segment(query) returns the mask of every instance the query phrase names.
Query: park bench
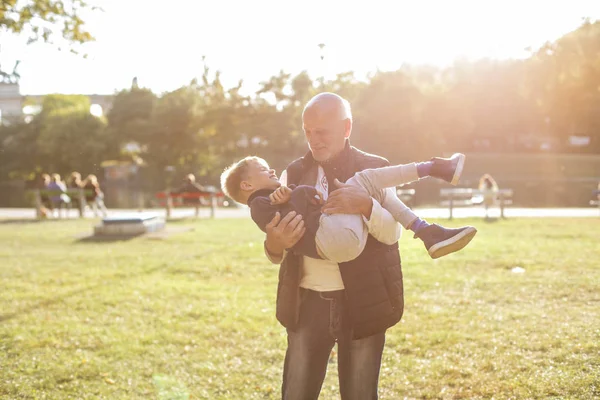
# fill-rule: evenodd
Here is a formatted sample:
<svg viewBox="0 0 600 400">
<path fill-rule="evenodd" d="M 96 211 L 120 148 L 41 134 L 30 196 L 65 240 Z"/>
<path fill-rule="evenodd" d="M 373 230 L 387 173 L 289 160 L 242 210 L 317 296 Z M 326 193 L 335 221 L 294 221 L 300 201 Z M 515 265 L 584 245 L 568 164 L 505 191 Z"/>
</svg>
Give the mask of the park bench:
<svg viewBox="0 0 600 400">
<path fill-rule="evenodd" d="M 33 189 L 28 191 L 28 196 L 33 199 L 34 206 L 36 211 L 36 217 L 39 219 L 43 218 L 43 214 L 42 210 L 45 206 L 42 200 L 44 196 L 49 198 L 56 197 L 66 194 L 72 201 L 68 203 L 61 202 L 59 206 L 59 218 L 61 215 L 61 210 L 70 209 L 74 199 L 78 201 L 79 217 L 83 219 L 86 205 L 86 196 L 91 197 L 94 193 L 94 191 L 90 189 L 82 189 L 70 188 L 65 191 L 40 189 Z"/>
<path fill-rule="evenodd" d="M 413 199 L 416 193 L 415 189 L 397 189 L 397 195 L 400 200 L 411 208 L 414 204 L 413 203 Z"/>
<path fill-rule="evenodd" d="M 453 209 L 456 207 L 466 206 L 467 207 L 480 205 L 484 205 L 486 212 L 486 218 L 488 218 L 488 204 L 483 200 L 489 196 L 494 196 L 494 204 L 499 205 L 501 218 L 505 217 L 504 212 L 505 206 L 512 204 L 513 189 L 500 189 L 496 191 L 488 190 L 482 190 L 467 188 L 444 188 L 440 190 L 440 196 L 445 200 L 442 200 L 441 205 L 449 207 L 449 219 L 453 219 Z"/>
<path fill-rule="evenodd" d="M 156 199 L 161 200 L 160 205 L 165 206 L 167 219 L 171 217 L 171 210 L 175 207 L 186 207 L 193 206 L 195 210 L 195 217 L 199 217 L 199 210 L 203 200 L 208 200 L 208 204 L 210 207 L 210 217 L 214 218 L 218 200 L 225 197 L 222 192 L 210 193 L 191 192 L 175 193 L 168 191 L 156 193 Z M 191 200 L 200 200 L 192 204 L 186 203 L 185 200 Z"/>
</svg>

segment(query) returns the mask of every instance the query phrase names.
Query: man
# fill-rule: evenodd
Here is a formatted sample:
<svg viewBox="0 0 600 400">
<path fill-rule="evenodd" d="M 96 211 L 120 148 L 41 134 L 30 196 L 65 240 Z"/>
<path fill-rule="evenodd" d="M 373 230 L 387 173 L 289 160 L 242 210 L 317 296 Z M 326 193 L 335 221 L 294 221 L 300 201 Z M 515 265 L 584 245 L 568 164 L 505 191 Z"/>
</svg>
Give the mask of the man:
<svg viewBox="0 0 600 400">
<path fill-rule="evenodd" d="M 338 342 L 338 365 L 341 399 L 376 399 L 379 373 L 386 329 L 396 324 L 403 315 L 403 285 L 400 257 L 397 244 L 402 228 L 385 209 L 362 189 L 344 184 L 333 186 L 336 179 L 343 183 L 359 170 L 382 167 L 389 164 L 385 159 L 362 152 L 348 144 L 352 128 L 352 119 L 348 102 L 339 96 L 331 93 L 321 93 L 307 103 L 303 113 L 303 127 L 310 151 L 303 157 L 291 163 L 281 177 L 281 183 L 313 185 L 328 199 L 323 208 L 324 213 L 361 214 L 370 234 L 364 252 L 356 259 L 339 265 L 326 260 L 309 258 L 286 252 L 303 236 L 305 230 L 302 218 L 291 213 L 282 218 L 278 215 L 268 224 L 264 252 L 273 263 L 281 263 L 277 296 L 277 318 L 288 331 L 288 345 L 284 365 L 282 399 L 317 399 L 324 379 L 331 349 Z M 381 196 L 395 196 L 395 189 L 387 189 Z"/>
<path fill-rule="evenodd" d="M 210 194 L 215 192 L 210 190 L 199 184 L 196 181 L 195 175 L 190 173 L 185 178 L 182 185 L 178 188 L 171 192 L 177 194 L 184 193 L 189 193 Z M 197 206 L 201 204 L 201 198 L 184 198 L 183 203 L 187 205 L 193 205 Z"/>
</svg>

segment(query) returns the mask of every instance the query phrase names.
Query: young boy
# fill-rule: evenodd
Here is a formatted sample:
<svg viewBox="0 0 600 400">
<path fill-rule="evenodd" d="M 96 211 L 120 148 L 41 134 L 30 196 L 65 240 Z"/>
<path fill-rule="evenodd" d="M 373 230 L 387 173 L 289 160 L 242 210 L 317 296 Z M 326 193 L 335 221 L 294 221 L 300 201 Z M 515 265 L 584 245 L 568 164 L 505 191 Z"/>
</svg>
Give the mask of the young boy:
<svg viewBox="0 0 600 400">
<path fill-rule="evenodd" d="M 266 161 L 257 157 L 246 157 L 227 168 L 221 176 L 221 184 L 223 192 L 234 200 L 250 207 L 252 218 L 262 231 L 266 231 L 266 226 L 278 211 L 282 217 L 292 211 L 302 215 L 305 222 L 306 231 L 302 238 L 291 250 L 306 256 L 325 259 L 338 263 L 350 261 L 358 256 L 364 249 L 368 234 L 361 215 L 335 214 L 329 215 L 321 213 L 322 197 L 314 187 L 305 185 L 285 187 L 281 185 L 273 169 L 270 169 Z M 462 172 L 465 158 L 464 154 L 455 154 L 450 159 L 434 158 L 431 161 L 364 170 L 356 173 L 347 183 L 365 189 L 370 195 L 381 203 L 381 195 L 383 189 L 411 182 L 427 176 L 438 177 L 456 186 Z M 468 226 L 456 229 L 448 229 L 435 224 L 429 224 L 417 216 L 395 196 L 386 196 L 381 205 L 392 214 L 401 225 L 415 233 L 415 238 L 422 239 L 431 258 L 438 258 L 464 248 L 472 239 L 477 231 L 474 227 Z"/>
</svg>

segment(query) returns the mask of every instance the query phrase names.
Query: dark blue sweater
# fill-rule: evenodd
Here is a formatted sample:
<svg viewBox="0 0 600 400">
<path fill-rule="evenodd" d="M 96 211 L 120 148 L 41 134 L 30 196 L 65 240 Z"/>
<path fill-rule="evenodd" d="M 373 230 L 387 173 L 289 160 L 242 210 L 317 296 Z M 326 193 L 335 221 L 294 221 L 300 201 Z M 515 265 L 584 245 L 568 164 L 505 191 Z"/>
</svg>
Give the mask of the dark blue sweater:
<svg viewBox="0 0 600 400">
<path fill-rule="evenodd" d="M 293 246 L 291 250 L 296 254 L 319 259 L 322 258 L 317 254 L 315 240 L 316 232 L 319 227 L 319 222 L 321 214 L 321 206 L 312 201 L 317 193 L 316 188 L 306 185 L 298 185 L 300 186 L 289 185 L 292 190 L 291 197 L 287 203 L 278 205 L 272 205 L 268 196 L 275 191 L 266 189 L 256 191 L 249 197 L 248 202 L 251 212 L 251 217 L 257 225 L 262 231 L 266 232 L 266 226 L 273 218 L 278 211 L 283 219 L 289 212 L 294 211 L 298 214 L 302 215 L 306 230 L 306 232 L 297 244 Z"/>
</svg>

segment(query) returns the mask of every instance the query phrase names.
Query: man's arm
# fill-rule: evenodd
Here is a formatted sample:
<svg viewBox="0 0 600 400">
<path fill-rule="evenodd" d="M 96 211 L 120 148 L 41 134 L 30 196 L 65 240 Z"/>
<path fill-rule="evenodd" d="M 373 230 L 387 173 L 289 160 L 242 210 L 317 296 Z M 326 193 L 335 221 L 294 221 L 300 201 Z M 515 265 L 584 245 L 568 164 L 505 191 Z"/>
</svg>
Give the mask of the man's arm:
<svg viewBox="0 0 600 400">
<path fill-rule="evenodd" d="M 344 214 L 361 214 L 370 234 L 379 241 L 386 244 L 393 244 L 397 242 L 401 235 L 401 226 L 388 211 L 381 206 L 377 201 L 370 197 L 366 190 L 358 187 L 347 184 L 343 184 L 336 180 L 335 184 L 339 188 L 331 193 L 322 211 L 329 214 L 343 213 Z M 382 203 L 388 195 L 395 196 L 394 188 L 389 188 L 382 192 Z"/>
<path fill-rule="evenodd" d="M 280 214 L 278 212 L 266 227 L 267 234 L 264 244 L 265 256 L 274 264 L 280 264 L 287 254 L 286 249 L 295 245 L 301 238 L 305 231 L 304 224 L 302 220 L 302 216 L 294 213 L 289 213 L 282 220 Z M 284 170 L 279 179 L 281 185 L 287 185 L 287 170 Z"/>
</svg>

